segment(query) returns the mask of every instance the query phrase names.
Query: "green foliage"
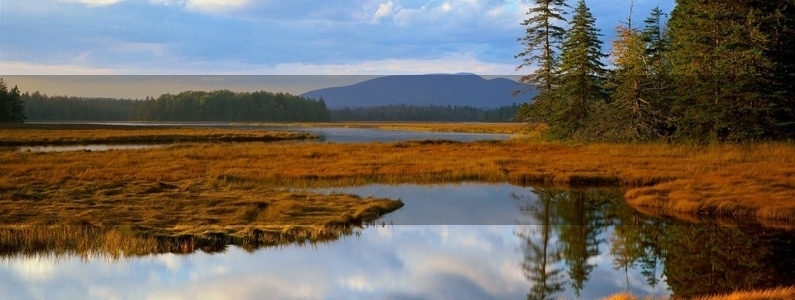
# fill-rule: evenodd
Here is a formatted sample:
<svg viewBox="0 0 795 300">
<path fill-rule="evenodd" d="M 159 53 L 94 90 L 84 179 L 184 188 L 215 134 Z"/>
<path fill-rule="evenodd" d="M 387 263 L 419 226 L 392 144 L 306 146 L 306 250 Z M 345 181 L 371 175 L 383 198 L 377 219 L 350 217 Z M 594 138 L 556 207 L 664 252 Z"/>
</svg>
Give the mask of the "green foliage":
<svg viewBox="0 0 795 300">
<path fill-rule="evenodd" d="M 19 90 L 17 86 L 8 91 L 7 85 L 4 80 L 0 77 L 0 122 L 9 123 L 23 123 L 26 118 L 25 113 L 25 104 L 22 100 Z"/>
<path fill-rule="evenodd" d="M 252 93 L 248 92 L 235 93 L 228 90 L 219 90 L 210 92 L 198 91 L 186 91 L 176 95 L 165 94 L 155 99 L 144 100 L 142 105 L 136 107 L 132 112 L 134 119 L 149 121 L 327 121 L 329 117 L 328 111 L 325 107 L 325 103 L 284 93 L 272 93 L 261 91 Z"/>
<path fill-rule="evenodd" d="M 143 100 L 97 98 L 83 98 L 63 96 L 49 96 L 36 92 L 32 94 L 25 93 L 22 97 L 27 106 L 27 112 L 31 119 L 40 120 L 127 121 L 329 121 L 330 115 L 324 102 L 281 93 L 258 92 L 250 93 L 236 93 L 226 90 L 208 92 L 200 91 L 187 91 L 176 95 L 164 94 L 156 99 L 147 97 Z"/>
<path fill-rule="evenodd" d="M 563 42 L 559 64 L 545 64 L 552 69 L 541 68 L 527 76 L 528 82 L 539 85 L 540 94 L 529 104 L 521 106 L 516 117 L 522 121 L 547 123 L 551 137 L 590 140 L 644 141 L 659 139 L 702 142 L 723 141 L 735 142 L 794 138 L 795 134 L 795 63 L 791 58 L 795 53 L 795 0 L 777 1 L 757 1 L 679 0 L 667 24 L 663 19 L 664 13 L 656 7 L 644 22 L 643 28 L 634 28 L 630 22 L 618 27 L 617 38 L 613 42 L 613 69 L 605 73 L 594 19 L 587 10 L 584 0 L 579 0 Z M 541 36 L 537 26 L 527 30 L 529 38 Z M 527 38 L 521 42 L 525 45 L 536 39 Z M 535 55 L 533 63 L 546 56 Z M 526 58 L 521 66 L 529 65 Z M 537 78 L 553 79 L 543 82 Z M 541 78 L 538 74 L 551 75 Z"/>
<path fill-rule="evenodd" d="M 448 121 L 471 122 L 505 122 L 512 121 L 518 110 L 519 106 L 515 104 L 510 106 L 504 106 L 494 109 L 484 109 L 467 106 L 432 106 L 394 105 L 362 108 L 349 108 L 330 110 L 331 121 Z"/>
<path fill-rule="evenodd" d="M 604 88 L 605 65 L 601 60 L 607 56 L 600 51 L 602 43 L 599 39 L 600 34 L 595 25 L 595 19 L 586 5 L 584 0 L 580 0 L 575 8 L 573 18 L 569 23 L 570 27 L 565 36 L 560 68 L 560 85 L 555 91 L 562 110 L 562 118 L 548 123 L 550 130 L 563 137 L 570 137 L 582 131 L 590 117 L 590 108 L 597 104 L 606 102 L 608 96 Z"/>
<path fill-rule="evenodd" d="M 520 24 L 525 27 L 525 36 L 519 39 L 525 49 L 514 57 L 521 58 L 523 62 L 516 68 L 531 67 L 538 67 L 535 71 L 528 75 L 521 77 L 520 82 L 539 86 L 539 94 L 551 91 L 555 85 L 557 68 L 559 63 L 559 54 L 561 42 L 565 34 L 565 29 L 557 24 L 565 22 L 563 8 L 567 6 L 565 0 L 535 0 L 533 5 L 527 12 L 528 18 Z"/>
</svg>

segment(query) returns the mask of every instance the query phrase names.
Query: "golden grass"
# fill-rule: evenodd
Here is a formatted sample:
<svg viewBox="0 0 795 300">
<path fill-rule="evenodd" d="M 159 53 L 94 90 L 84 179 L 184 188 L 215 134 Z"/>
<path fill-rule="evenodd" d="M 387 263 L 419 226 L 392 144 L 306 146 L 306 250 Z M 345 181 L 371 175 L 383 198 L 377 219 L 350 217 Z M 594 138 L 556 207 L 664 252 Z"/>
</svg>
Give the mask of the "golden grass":
<svg viewBox="0 0 795 300">
<path fill-rule="evenodd" d="M 172 183 L 182 190 L 195 186 L 228 187 L 234 190 L 256 187 L 310 187 L 375 183 L 434 183 L 464 181 L 513 182 L 521 184 L 620 185 L 627 187 L 626 198 L 631 205 L 638 207 L 658 207 L 669 211 L 766 219 L 795 220 L 795 146 L 788 144 L 724 145 L 701 146 L 656 144 L 605 144 L 571 145 L 549 142 L 482 142 L 464 143 L 440 141 L 419 141 L 395 143 L 343 144 L 326 143 L 290 144 L 187 145 L 160 149 L 82 153 L 0 153 L 0 199 L 25 198 L 46 198 L 40 190 L 48 190 L 47 195 L 90 186 L 146 186 L 160 181 Z"/>
<path fill-rule="evenodd" d="M 723 295 L 712 295 L 693 298 L 693 300 L 790 300 L 795 299 L 795 287 L 781 287 L 777 288 L 751 291 L 739 291 Z M 645 300 L 668 299 L 670 298 L 651 297 L 649 296 L 643 297 L 639 297 L 629 293 L 623 292 L 602 299 L 605 300 Z M 681 299 L 679 298 L 673 297 L 672 299 Z"/>
<path fill-rule="evenodd" d="M 103 144 L 164 144 L 198 142 L 249 142 L 258 141 L 263 142 L 317 138 L 307 133 L 279 131 L 258 131 L 234 129 L 197 127 L 127 126 L 99 125 L 87 125 L 73 124 L 69 125 L 53 124 L 34 125 L 22 124 L 0 124 L 0 147 L 48 145 Z"/>
<path fill-rule="evenodd" d="M 440 122 L 332 122 L 330 123 L 266 123 L 248 124 L 250 125 L 273 126 L 325 127 L 364 128 L 391 130 L 424 131 L 441 132 L 483 133 L 506 134 L 519 134 L 523 135 L 528 134 L 536 136 L 542 131 L 545 126 L 533 125 L 529 125 L 526 123 L 466 123 L 452 122 L 448 123 Z"/>
<path fill-rule="evenodd" d="M 375 183 L 434 183 L 464 181 L 513 182 L 522 184 L 619 185 L 627 187 L 626 200 L 636 208 L 653 207 L 667 212 L 745 218 L 795 220 L 795 145 L 784 143 L 741 145 L 596 144 L 577 145 L 531 140 L 513 140 L 506 142 L 473 142 L 425 141 L 393 143 L 347 144 L 322 143 L 306 144 L 220 144 L 182 145 L 161 149 L 127 151 L 52 153 L 0 152 L 0 212 L 9 215 L 5 224 L 73 224 L 81 219 L 100 224 L 118 224 L 146 219 L 148 214 L 137 210 L 135 205 L 159 209 L 156 220 L 183 220 L 182 224 L 219 222 L 228 225 L 264 213 L 246 212 L 247 207 L 259 205 L 264 199 L 300 201 L 309 207 L 326 207 L 322 197 L 274 190 L 285 187 L 297 188 Z M 205 137 L 214 132 L 230 132 L 225 129 L 199 128 L 162 128 L 68 125 L 64 128 L 49 125 L 17 127 L 0 131 L 0 140 L 21 141 L 44 141 L 125 136 L 168 136 L 179 133 Z M 345 220 L 341 213 L 356 212 L 354 206 L 344 206 L 319 220 Z M 170 218 L 159 215 L 197 205 L 206 209 L 188 214 L 176 213 Z M 45 209 L 27 220 L 21 212 L 26 204 Z M 300 214 L 285 214 L 289 220 L 304 224 Z M 93 209 L 111 214 L 114 218 L 105 218 L 93 213 Z M 429 126 L 454 127 L 463 124 L 443 123 Z M 315 209 L 293 208 L 300 212 L 311 212 Z M 275 208 L 280 206 L 269 202 L 268 207 Z M 226 217 L 201 217 L 222 214 Z"/>
</svg>

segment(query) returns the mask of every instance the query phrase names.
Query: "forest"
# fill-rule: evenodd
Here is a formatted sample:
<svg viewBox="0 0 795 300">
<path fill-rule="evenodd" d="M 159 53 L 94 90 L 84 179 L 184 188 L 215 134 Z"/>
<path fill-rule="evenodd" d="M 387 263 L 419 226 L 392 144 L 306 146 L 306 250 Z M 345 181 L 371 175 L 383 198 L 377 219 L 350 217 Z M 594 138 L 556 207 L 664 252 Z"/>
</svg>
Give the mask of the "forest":
<svg viewBox="0 0 795 300">
<path fill-rule="evenodd" d="M 164 94 L 157 98 L 147 98 L 143 100 L 99 98 L 82 98 L 71 96 L 48 96 L 39 92 L 21 94 L 21 98 L 25 104 L 25 114 L 32 120 L 127 121 L 329 121 L 329 113 L 323 100 L 306 99 L 289 94 L 264 92 L 234 92 L 227 90 L 207 91 L 187 91 L 175 95 Z"/>
<path fill-rule="evenodd" d="M 795 1 L 757 1 L 679 0 L 669 16 L 657 7 L 639 24 L 630 17 L 617 26 L 610 54 L 603 51 L 602 33 L 595 26 L 596 21 L 583 0 L 579 0 L 571 12 L 566 0 L 535 0 L 524 23 L 526 36 L 519 38 L 524 50 L 515 56 L 522 61 L 519 67 L 534 70 L 521 78 L 521 82 L 538 86 L 539 94 L 520 108 L 517 117 L 523 121 L 548 124 L 550 138 L 586 140 L 636 141 L 667 140 L 705 142 L 722 141 L 735 142 L 792 139 L 795 131 L 795 62 L 790 58 L 795 56 Z"/>
<path fill-rule="evenodd" d="M 8 88 L 4 80 L 0 77 L 0 123 L 22 123 L 26 118 L 24 110 L 24 102 L 21 97 L 20 92 L 17 86 L 14 86 L 10 91 Z"/>
<path fill-rule="evenodd" d="M 506 122 L 513 121 L 520 105 L 515 104 L 491 109 L 479 108 L 468 106 L 446 106 L 430 105 L 426 106 L 404 105 L 394 105 L 371 107 L 352 108 L 334 109 L 330 111 L 331 121 L 436 121 L 459 122 Z"/>
<path fill-rule="evenodd" d="M 449 121 L 472 122 L 511 122 L 520 106 L 515 105 L 489 109 L 478 108 L 467 106 L 429 106 L 395 105 L 361 108 L 327 109 L 323 99 L 316 100 L 280 93 L 257 92 L 253 93 L 236 93 L 226 90 L 210 92 L 192 91 L 183 92 L 176 95 L 165 94 L 157 98 L 149 98 L 142 100 L 106 98 L 86 98 L 70 96 L 49 96 L 38 92 L 21 94 L 19 97 L 24 105 L 24 113 L 30 120 L 43 121 L 274 121 L 304 121 L 311 122 L 334 121 Z"/>
</svg>

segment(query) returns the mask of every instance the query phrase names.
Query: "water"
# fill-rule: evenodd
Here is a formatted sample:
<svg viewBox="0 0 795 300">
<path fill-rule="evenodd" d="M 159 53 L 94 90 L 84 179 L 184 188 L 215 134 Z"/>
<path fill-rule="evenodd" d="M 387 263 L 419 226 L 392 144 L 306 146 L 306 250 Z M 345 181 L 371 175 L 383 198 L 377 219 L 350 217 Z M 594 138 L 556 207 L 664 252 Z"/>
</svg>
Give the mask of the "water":
<svg viewBox="0 0 795 300">
<path fill-rule="evenodd" d="M 102 255 L 86 256 L 39 254 L 14 254 L 10 245 L 2 245 L 4 259 L 0 263 L 0 290 L 12 299 L 151 298 L 201 299 L 212 298 L 259 299 L 494 299 L 592 299 L 627 290 L 640 294 L 689 296 L 743 289 L 795 284 L 795 233 L 753 225 L 724 227 L 713 224 L 690 225 L 675 221 L 642 216 L 622 203 L 621 190 L 607 189 L 568 190 L 520 187 L 507 184 L 464 183 L 441 185 L 376 185 L 322 190 L 399 198 L 405 202 L 405 207 L 376 221 L 400 225 L 369 226 L 330 242 L 254 249 L 234 246 L 217 253 L 192 252 L 188 255 L 163 254 L 114 260 Z"/>
<path fill-rule="evenodd" d="M 359 143 L 376 142 L 395 142 L 415 140 L 446 140 L 464 142 L 491 140 L 508 140 L 513 135 L 507 134 L 490 134 L 446 132 L 432 132 L 352 128 L 283 126 L 232 126 L 228 124 L 206 123 L 79 123 L 83 124 L 129 126 L 179 126 L 194 127 L 198 126 L 241 129 L 248 130 L 273 130 L 307 132 L 316 135 L 320 138 L 309 142 Z M 17 147 L 16 151 L 49 152 L 80 151 L 102 151 L 124 149 L 143 149 L 168 146 L 166 145 L 138 144 L 117 145 L 95 144 L 91 145 L 45 146 L 33 146 Z M 37 124 L 55 124 L 53 123 L 33 123 Z"/>
<path fill-rule="evenodd" d="M 77 145 L 55 146 L 51 145 L 45 146 L 23 146 L 15 148 L 17 151 L 26 152 L 57 152 L 80 151 L 98 151 L 121 150 L 134 150 L 141 149 L 160 148 L 170 146 L 168 145 L 138 144 L 89 144 L 87 145 Z"/>
<path fill-rule="evenodd" d="M 282 127 L 281 130 L 310 132 L 319 136 L 321 142 L 348 143 L 375 142 L 394 142 L 416 140 L 435 140 L 439 139 L 463 142 L 467 142 L 487 140 L 508 140 L 512 136 L 509 134 L 492 134 L 470 133 L 442 132 L 430 132 L 414 131 L 392 130 L 352 128 L 338 128 L 334 127 L 320 128 Z"/>
</svg>

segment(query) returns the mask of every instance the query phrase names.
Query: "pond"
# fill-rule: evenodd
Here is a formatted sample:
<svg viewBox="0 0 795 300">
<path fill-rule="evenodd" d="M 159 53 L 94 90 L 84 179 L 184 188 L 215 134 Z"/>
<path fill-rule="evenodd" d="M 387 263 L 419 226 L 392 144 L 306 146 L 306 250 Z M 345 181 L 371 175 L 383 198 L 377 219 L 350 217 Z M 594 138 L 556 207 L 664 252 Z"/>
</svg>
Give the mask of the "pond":
<svg viewBox="0 0 795 300">
<path fill-rule="evenodd" d="M 169 145 L 139 144 L 88 144 L 86 145 L 75 145 L 55 146 L 51 145 L 45 146 L 21 146 L 16 148 L 17 151 L 26 152 L 57 152 L 80 151 L 100 151 L 119 150 L 161 148 Z"/>
<path fill-rule="evenodd" d="M 288 141 L 292 142 L 322 142 L 345 143 L 390 142 L 395 142 L 415 140 L 446 140 L 462 142 L 467 142 L 489 140 L 509 140 L 512 135 L 506 134 L 463 133 L 455 132 L 435 132 L 375 129 L 328 127 L 277 126 L 246 126 L 210 123 L 90 123 L 84 124 L 134 126 L 166 126 L 209 127 L 230 128 L 248 130 L 272 130 L 306 132 L 319 136 L 318 140 L 302 141 Z M 89 145 L 43 146 L 31 146 L 17 147 L 16 151 L 47 152 L 84 151 L 100 151 L 130 149 L 144 149 L 169 146 L 167 145 L 137 144 L 118 145 L 93 144 Z M 31 123 L 35 124 L 60 124 L 58 123 Z M 66 125 L 75 123 L 62 123 Z"/>
<path fill-rule="evenodd" d="M 724 227 L 714 224 L 684 224 L 676 221 L 643 216 L 623 204 L 622 191 L 614 189 L 567 190 L 523 187 L 505 184 L 463 183 L 439 185 L 374 185 L 320 190 L 325 193 L 340 192 L 400 198 L 406 203 L 402 209 L 384 216 L 373 225 L 358 229 L 327 242 L 253 248 L 233 243 L 207 252 L 191 250 L 185 255 L 169 253 L 126 257 L 118 260 L 103 254 L 77 255 L 64 251 L 23 252 L 13 241 L 20 239 L 4 231 L 0 236 L 0 290 L 12 299 L 149 298 L 200 299 L 224 298 L 247 299 L 474 299 L 593 299 L 626 290 L 645 295 L 673 295 L 685 297 L 743 289 L 795 284 L 795 236 L 793 232 L 754 225 Z"/>
</svg>

